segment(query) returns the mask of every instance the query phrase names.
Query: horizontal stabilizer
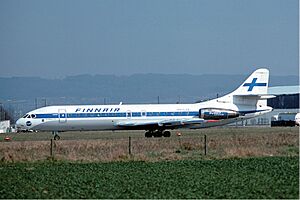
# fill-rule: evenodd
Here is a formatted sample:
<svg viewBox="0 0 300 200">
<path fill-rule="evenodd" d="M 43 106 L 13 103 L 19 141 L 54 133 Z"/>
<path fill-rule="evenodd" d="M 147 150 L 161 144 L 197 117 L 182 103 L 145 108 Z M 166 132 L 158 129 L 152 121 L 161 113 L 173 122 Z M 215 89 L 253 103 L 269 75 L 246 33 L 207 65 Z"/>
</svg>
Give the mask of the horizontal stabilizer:
<svg viewBox="0 0 300 200">
<path fill-rule="evenodd" d="M 252 94 L 248 95 L 250 94 L 246 94 L 244 95 L 232 95 L 235 97 L 240 98 L 238 97 L 245 98 L 251 98 L 259 100 L 262 100 L 274 98 L 277 96 L 271 95 L 260 95 Z"/>
</svg>

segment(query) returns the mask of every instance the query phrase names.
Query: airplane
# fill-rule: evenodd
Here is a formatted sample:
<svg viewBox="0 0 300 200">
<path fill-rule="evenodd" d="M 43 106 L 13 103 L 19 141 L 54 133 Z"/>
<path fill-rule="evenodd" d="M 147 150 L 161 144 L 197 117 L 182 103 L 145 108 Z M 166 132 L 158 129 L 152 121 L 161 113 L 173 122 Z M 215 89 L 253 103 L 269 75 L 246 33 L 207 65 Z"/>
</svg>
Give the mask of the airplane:
<svg viewBox="0 0 300 200">
<path fill-rule="evenodd" d="M 23 129 L 39 131 L 52 131 L 55 140 L 61 139 L 57 132 L 70 131 L 116 130 L 145 130 L 145 137 L 171 137 L 170 130 L 184 128 L 194 129 L 205 128 L 224 125 L 252 118 L 264 114 L 273 110 L 272 107 L 267 106 L 267 99 L 276 97 L 268 94 L 269 69 L 261 68 L 255 71 L 234 91 L 224 96 L 203 102 L 188 104 L 148 104 L 124 105 L 121 103 L 118 105 L 71 105 L 49 106 L 43 107 L 29 112 L 21 118 L 17 120 L 16 125 L 17 129 Z"/>
</svg>

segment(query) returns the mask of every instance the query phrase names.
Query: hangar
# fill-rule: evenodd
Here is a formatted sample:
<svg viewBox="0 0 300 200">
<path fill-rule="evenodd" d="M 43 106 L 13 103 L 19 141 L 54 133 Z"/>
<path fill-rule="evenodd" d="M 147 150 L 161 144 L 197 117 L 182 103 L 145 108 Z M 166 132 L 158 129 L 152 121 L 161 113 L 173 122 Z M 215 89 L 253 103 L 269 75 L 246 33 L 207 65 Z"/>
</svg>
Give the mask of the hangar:
<svg viewBox="0 0 300 200">
<path fill-rule="evenodd" d="M 277 97 L 268 100 L 268 106 L 270 106 L 274 108 L 275 109 L 299 109 L 299 86 L 279 86 L 277 87 L 270 87 L 268 91 L 268 93 L 276 96 Z"/>
</svg>

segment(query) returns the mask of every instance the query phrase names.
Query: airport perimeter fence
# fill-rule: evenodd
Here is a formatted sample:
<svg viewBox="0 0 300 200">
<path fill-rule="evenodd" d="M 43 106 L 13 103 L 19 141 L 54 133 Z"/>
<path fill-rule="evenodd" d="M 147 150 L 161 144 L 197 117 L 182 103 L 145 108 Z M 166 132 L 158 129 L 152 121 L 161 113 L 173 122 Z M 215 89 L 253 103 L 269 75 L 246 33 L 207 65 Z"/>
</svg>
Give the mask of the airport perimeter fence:
<svg viewBox="0 0 300 200">
<path fill-rule="evenodd" d="M 175 136 L 168 138 L 150 138 L 134 137 L 106 139 L 82 140 L 58 140 L 38 141 L 2 142 L 0 146 L 0 157 L 1 161 L 9 162 L 20 161 L 33 161 L 49 159 L 74 161 L 93 162 L 125 161 L 130 160 L 150 161 L 167 160 L 193 159 L 243 157 L 256 156 L 268 156 L 295 155 L 299 155 L 299 134 L 295 131 L 293 132 L 271 134 L 243 134 L 217 135 L 181 136 Z"/>
</svg>

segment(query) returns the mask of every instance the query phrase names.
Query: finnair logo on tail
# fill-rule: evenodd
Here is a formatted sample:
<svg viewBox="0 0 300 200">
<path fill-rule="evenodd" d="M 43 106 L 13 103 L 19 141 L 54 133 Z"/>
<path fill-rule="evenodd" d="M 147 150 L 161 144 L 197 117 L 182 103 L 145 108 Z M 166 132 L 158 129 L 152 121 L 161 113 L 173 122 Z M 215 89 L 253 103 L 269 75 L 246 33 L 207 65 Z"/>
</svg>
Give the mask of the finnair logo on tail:
<svg viewBox="0 0 300 200">
<path fill-rule="evenodd" d="M 267 83 L 256 83 L 257 79 L 258 78 L 253 78 L 252 82 L 250 83 L 244 83 L 243 87 L 244 86 L 245 87 L 249 87 L 248 90 L 248 91 L 252 91 L 255 86 L 267 86 Z"/>
</svg>

